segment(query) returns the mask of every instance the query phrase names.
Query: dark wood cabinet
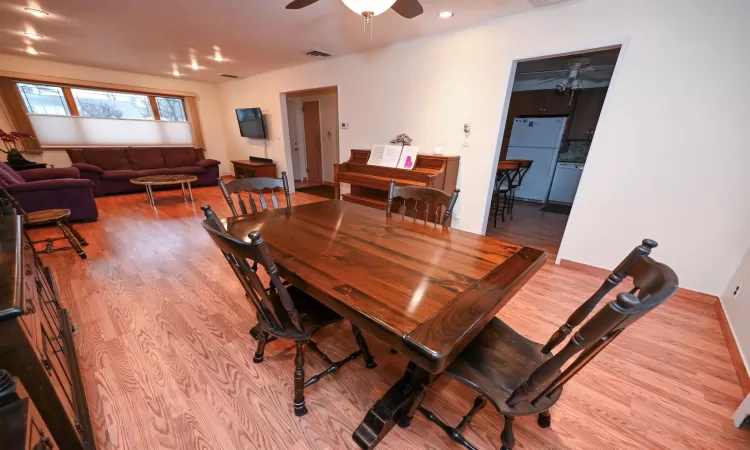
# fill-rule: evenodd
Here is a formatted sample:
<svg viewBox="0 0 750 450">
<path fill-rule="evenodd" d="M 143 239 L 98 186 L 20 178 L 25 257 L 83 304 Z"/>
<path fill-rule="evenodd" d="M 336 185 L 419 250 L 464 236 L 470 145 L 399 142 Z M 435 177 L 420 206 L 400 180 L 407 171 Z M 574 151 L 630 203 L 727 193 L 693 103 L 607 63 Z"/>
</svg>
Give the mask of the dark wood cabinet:
<svg viewBox="0 0 750 450">
<path fill-rule="evenodd" d="M 582 89 L 580 93 L 572 120 L 568 139 L 575 140 L 590 140 L 593 138 L 607 92 L 607 87 L 602 88 Z"/>
<path fill-rule="evenodd" d="M 276 178 L 276 163 L 263 163 L 240 160 L 236 160 L 231 162 L 234 169 L 234 176 L 237 178 L 253 177 Z"/>
<path fill-rule="evenodd" d="M 0 370 L 0 443 L 4 443 L 2 449 L 11 450 L 51 450 L 59 448 L 51 434 L 45 422 L 21 382 L 16 378 L 12 378 L 8 372 Z"/>
<path fill-rule="evenodd" d="M 54 439 L 62 449 L 86 450 L 95 449 L 94 437 L 77 357 L 72 337 L 73 330 L 66 310 L 62 305 L 52 273 L 40 260 L 23 228 L 23 217 L 13 213 L 0 215 L 0 368 L 7 371 L 21 380 Z"/>
</svg>

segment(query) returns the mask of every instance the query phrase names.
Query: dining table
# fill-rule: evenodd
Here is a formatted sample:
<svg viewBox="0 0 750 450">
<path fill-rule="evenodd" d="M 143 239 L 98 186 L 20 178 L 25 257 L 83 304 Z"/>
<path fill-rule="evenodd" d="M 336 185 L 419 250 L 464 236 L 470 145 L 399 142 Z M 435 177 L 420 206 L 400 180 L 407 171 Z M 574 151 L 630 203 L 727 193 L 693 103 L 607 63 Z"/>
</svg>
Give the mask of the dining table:
<svg viewBox="0 0 750 450">
<path fill-rule="evenodd" d="M 441 225 L 437 225 L 340 200 L 331 200 L 222 219 L 229 234 L 247 241 L 250 231 L 258 231 L 270 248 L 281 277 L 410 360 L 404 374 L 370 409 L 353 434 L 353 439 L 362 448 L 374 448 L 395 425 L 408 427 L 429 386 L 543 264 L 548 255 L 543 251 Z"/>
</svg>

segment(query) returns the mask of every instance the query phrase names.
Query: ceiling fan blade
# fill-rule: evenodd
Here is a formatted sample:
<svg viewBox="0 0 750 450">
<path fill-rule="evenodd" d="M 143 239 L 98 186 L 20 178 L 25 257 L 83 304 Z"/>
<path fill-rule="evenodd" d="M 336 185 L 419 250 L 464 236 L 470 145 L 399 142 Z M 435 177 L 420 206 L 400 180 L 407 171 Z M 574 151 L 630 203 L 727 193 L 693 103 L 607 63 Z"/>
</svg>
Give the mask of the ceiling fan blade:
<svg viewBox="0 0 750 450">
<path fill-rule="evenodd" d="M 320 0 L 294 0 L 286 6 L 286 9 L 290 9 L 294 10 L 303 8 L 311 5 L 315 3 Z"/>
<path fill-rule="evenodd" d="M 418 0 L 397 0 L 392 7 L 393 10 L 404 18 L 411 19 L 421 15 L 424 11 L 422 6 Z"/>
</svg>

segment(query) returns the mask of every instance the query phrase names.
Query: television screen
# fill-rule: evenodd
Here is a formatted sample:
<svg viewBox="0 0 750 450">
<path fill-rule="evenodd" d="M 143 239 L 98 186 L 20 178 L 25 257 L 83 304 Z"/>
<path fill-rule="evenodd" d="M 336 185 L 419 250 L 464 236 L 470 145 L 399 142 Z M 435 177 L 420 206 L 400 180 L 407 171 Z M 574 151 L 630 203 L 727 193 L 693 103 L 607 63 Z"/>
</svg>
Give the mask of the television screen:
<svg viewBox="0 0 750 450">
<path fill-rule="evenodd" d="M 245 108 L 243 109 L 236 109 L 236 113 L 239 125 L 241 136 L 251 138 L 260 138 L 265 139 L 266 135 L 261 108 Z"/>
</svg>

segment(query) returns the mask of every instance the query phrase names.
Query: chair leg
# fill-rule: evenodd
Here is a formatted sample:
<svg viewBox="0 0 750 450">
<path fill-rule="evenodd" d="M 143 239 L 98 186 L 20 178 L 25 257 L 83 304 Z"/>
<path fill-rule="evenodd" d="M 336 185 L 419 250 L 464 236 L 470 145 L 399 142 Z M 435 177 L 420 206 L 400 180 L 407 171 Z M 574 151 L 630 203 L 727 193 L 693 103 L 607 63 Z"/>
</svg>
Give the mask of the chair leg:
<svg viewBox="0 0 750 450">
<path fill-rule="evenodd" d="M 79 242 L 81 246 L 87 246 L 88 242 L 82 236 L 73 226 L 72 224 L 66 222 L 66 224 L 71 232 L 78 241 Z"/>
<path fill-rule="evenodd" d="M 501 450 L 513 450 L 515 443 L 515 439 L 513 431 L 513 425 L 514 417 L 510 416 L 505 416 L 505 421 L 503 430 L 501 434 L 501 438 L 502 446 Z"/>
<path fill-rule="evenodd" d="M 551 426 L 551 416 L 549 410 L 545 410 L 538 415 L 538 425 L 542 428 L 547 428 Z"/>
<path fill-rule="evenodd" d="M 368 346 L 364 337 L 358 327 L 352 324 L 352 331 L 359 347 L 362 352 L 367 369 L 373 369 L 377 367 L 377 365 L 369 350 Z"/>
<path fill-rule="evenodd" d="M 308 411 L 305 405 L 304 392 L 305 379 L 304 378 L 304 362 L 303 347 L 304 341 L 297 341 L 296 345 L 295 370 L 294 375 L 294 410 L 296 416 L 304 416 Z"/>
<path fill-rule="evenodd" d="M 253 360 L 254 363 L 261 363 L 264 358 L 264 352 L 267 342 L 269 335 L 266 331 L 262 330 L 259 334 L 258 338 L 258 342 L 255 354 Z"/>
<path fill-rule="evenodd" d="M 67 222 L 60 220 L 55 223 L 61 230 L 65 237 L 68 241 L 70 245 L 77 253 L 81 259 L 85 259 L 88 257 L 82 249 L 77 239 L 73 235 L 68 227 Z"/>
</svg>

